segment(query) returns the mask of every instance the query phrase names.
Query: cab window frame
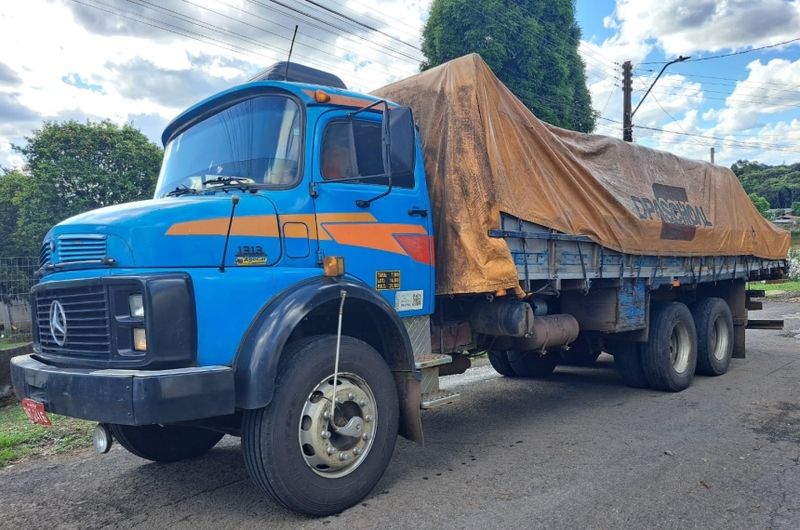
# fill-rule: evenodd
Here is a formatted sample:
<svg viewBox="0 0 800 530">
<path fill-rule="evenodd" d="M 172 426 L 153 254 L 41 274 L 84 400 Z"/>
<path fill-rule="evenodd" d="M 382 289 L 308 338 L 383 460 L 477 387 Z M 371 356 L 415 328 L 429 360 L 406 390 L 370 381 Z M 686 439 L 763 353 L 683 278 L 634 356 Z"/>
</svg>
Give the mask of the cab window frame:
<svg viewBox="0 0 800 530">
<path fill-rule="evenodd" d="M 383 166 L 382 141 L 382 115 L 380 119 L 358 118 L 345 116 L 331 118 L 325 125 L 320 141 L 319 174 L 323 182 L 327 183 L 356 184 L 379 186 L 388 186 L 388 177 Z M 356 173 L 359 171 L 358 154 L 355 126 L 356 122 L 364 123 L 379 128 L 379 145 L 377 150 L 379 154 L 382 172 L 362 175 L 358 174 L 337 178 L 326 175 L 325 168 L 325 161 L 327 138 L 334 126 L 348 125 L 349 159 L 350 166 Z M 392 175 L 392 187 L 406 189 L 415 189 L 416 185 L 415 171 L 413 170 L 396 175 Z"/>
</svg>

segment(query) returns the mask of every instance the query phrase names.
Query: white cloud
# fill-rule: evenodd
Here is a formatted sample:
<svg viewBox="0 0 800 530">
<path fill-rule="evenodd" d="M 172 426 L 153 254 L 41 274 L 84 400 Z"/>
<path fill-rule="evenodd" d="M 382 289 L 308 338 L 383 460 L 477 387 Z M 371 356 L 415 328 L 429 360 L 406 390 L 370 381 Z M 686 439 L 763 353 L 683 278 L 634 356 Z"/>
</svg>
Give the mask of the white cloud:
<svg viewBox="0 0 800 530">
<path fill-rule="evenodd" d="M 319 15 L 320 21 L 304 18 L 283 7 L 274 9 L 241 0 L 189 1 L 167 0 L 144 6 L 133 3 L 108 3 L 114 10 L 132 18 L 146 17 L 145 22 L 170 25 L 173 30 L 187 34 L 182 36 L 116 15 L 64 0 L 30 0 L 4 3 L 0 18 L 0 149 L 0 166 L 19 165 L 21 159 L 11 151 L 10 143 L 20 143 L 44 119 L 102 119 L 139 124 L 155 142 L 162 126 L 189 104 L 246 79 L 276 61 L 285 60 L 295 22 L 300 24 L 292 60 L 326 69 L 340 76 L 352 89 L 366 91 L 417 72 L 421 27 L 430 0 L 381 0 L 379 9 L 368 0 L 346 0 L 345 7 L 351 14 L 393 37 L 341 22 L 336 23 L 351 32 L 347 36 L 322 30 L 334 17 Z M 175 17 L 165 9 L 184 13 L 184 18 Z M 405 46 L 392 37 L 410 43 Z"/>
<path fill-rule="evenodd" d="M 620 39 L 625 42 L 633 43 L 649 41 L 657 43 L 664 51 L 667 56 L 700 52 L 755 47 L 791 39 L 797 37 L 797 30 L 800 25 L 800 4 L 795 0 L 723 0 L 618 0 L 614 16 L 620 27 Z"/>
</svg>

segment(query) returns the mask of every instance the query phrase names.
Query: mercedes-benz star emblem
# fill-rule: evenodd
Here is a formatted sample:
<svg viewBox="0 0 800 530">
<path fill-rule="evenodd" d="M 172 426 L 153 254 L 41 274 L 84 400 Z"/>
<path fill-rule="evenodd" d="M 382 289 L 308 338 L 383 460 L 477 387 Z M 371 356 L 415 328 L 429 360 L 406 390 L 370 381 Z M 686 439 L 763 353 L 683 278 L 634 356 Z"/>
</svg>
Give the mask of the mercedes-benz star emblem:
<svg viewBox="0 0 800 530">
<path fill-rule="evenodd" d="M 53 339 L 58 346 L 64 346 L 66 340 L 67 328 L 67 322 L 65 312 L 63 306 L 58 300 L 54 300 L 51 304 L 49 312 L 49 322 L 51 335 Z"/>
</svg>

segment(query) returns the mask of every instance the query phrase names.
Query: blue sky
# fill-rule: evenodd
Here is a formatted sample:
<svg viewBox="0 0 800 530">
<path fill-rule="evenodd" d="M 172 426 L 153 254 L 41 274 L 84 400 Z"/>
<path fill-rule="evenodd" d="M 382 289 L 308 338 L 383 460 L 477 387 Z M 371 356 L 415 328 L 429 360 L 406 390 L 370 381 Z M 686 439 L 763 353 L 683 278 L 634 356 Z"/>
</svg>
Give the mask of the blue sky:
<svg viewBox="0 0 800 530">
<path fill-rule="evenodd" d="M 246 79 L 267 65 L 284 58 L 295 23 L 301 24 L 294 57 L 298 61 L 335 72 L 352 88 L 367 91 L 418 71 L 420 34 L 431 0 L 318 0 L 324 5 L 342 11 L 381 30 L 380 34 L 356 27 L 302 1 L 280 2 L 288 7 L 249 0 L 163 0 L 155 3 L 137 0 L 30 0 L 0 3 L 0 166 L 19 166 L 23 161 L 12 149 L 45 120 L 86 119 L 133 123 L 157 143 L 163 125 L 192 102 Z M 697 159 L 707 159 L 710 146 L 717 149 L 717 163 L 728 165 L 740 158 L 768 163 L 800 162 L 800 43 L 713 60 L 672 64 L 634 117 L 635 141 Z M 700 58 L 743 51 L 800 37 L 800 0 L 576 0 L 577 18 L 583 32 L 581 47 L 594 108 L 601 116 L 595 132 L 620 137 L 622 108 L 621 63 L 626 60 L 634 62 L 634 106 L 661 65 L 680 54 Z"/>
<path fill-rule="evenodd" d="M 798 162 L 800 156 L 800 41 L 789 45 L 717 59 L 686 62 L 670 65 L 634 118 L 634 135 L 637 142 L 705 160 L 712 145 L 717 150 L 717 162 L 728 164 L 740 158 L 757 159 L 767 163 Z M 621 81 L 608 79 L 621 76 L 619 63 L 630 60 L 634 63 L 634 107 L 661 67 L 663 62 L 685 55 L 694 59 L 739 52 L 800 37 L 800 8 L 797 2 L 781 0 L 763 0 L 759 2 L 699 0 L 689 2 L 678 0 L 577 0 L 577 20 L 589 45 L 583 47 L 595 109 L 603 113 L 596 132 L 618 136 L 621 125 L 610 120 L 621 120 L 622 104 Z"/>
</svg>

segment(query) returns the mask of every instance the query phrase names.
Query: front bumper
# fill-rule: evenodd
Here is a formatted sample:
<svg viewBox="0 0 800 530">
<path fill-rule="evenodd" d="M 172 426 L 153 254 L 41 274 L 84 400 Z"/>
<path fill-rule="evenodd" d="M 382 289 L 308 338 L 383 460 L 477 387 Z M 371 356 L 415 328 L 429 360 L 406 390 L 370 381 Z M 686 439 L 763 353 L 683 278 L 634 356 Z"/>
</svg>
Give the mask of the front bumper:
<svg viewBox="0 0 800 530">
<path fill-rule="evenodd" d="M 159 370 L 60 368 L 40 362 L 32 354 L 11 358 L 12 383 L 19 399 L 28 398 L 44 403 L 46 412 L 107 423 L 130 425 L 160 424 L 201 419 L 227 415 L 234 413 L 235 401 L 233 369 L 226 366 L 214 366 Z"/>
</svg>

